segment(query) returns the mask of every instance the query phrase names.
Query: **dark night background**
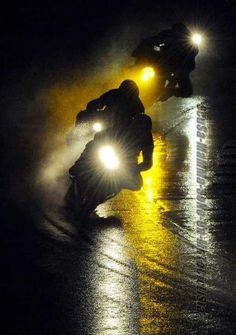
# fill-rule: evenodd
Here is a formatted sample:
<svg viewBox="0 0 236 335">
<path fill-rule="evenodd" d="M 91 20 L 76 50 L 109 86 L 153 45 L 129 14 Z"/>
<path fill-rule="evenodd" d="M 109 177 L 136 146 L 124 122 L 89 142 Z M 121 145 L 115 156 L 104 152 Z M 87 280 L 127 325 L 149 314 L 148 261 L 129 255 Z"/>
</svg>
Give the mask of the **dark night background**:
<svg viewBox="0 0 236 335">
<path fill-rule="evenodd" d="M 71 292 L 56 303 L 62 284 L 58 282 L 55 273 L 46 271 L 42 274 L 40 266 L 35 260 L 43 255 L 50 255 L 51 249 L 50 240 L 43 245 L 32 222 L 36 209 L 27 203 L 30 196 L 32 172 L 42 154 L 37 146 L 43 137 L 48 118 L 47 112 L 39 107 L 35 109 L 30 106 L 37 106 L 38 91 L 45 90 L 58 81 L 70 84 L 74 80 L 73 73 L 83 68 L 82 80 L 89 72 L 89 79 L 93 80 L 90 70 L 96 65 L 96 76 L 107 61 L 101 55 L 117 40 L 123 52 L 128 54 L 130 46 L 135 46 L 140 39 L 166 28 L 175 22 L 184 22 L 206 32 L 211 50 L 208 58 L 202 63 L 202 69 L 209 69 L 207 81 L 200 90 L 204 90 L 204 85 L 208 85 L 213 96 L 215 87 L 221 86 L 223 95 L 228 90 L 234 90 L 235 80 L 232 75 L 227 83 L 228 78 L 218 77 L 217 73 L 226 67 L 235 71 L 236 63 L 235 51 L 236 19 L 236 2 L 232 0 L 178 1 L 165 0 L 155 1 L 146 0 L 142 2 L 133 0 L 119 1 L 27 1 L 23 0 L 18 2 L 8 1 L 1 5 L 0 16 L 0 86 L 1 90 L 0 113 L 0 132 L 1 227 L 1 299 L 4 309 L 4 321 L 8 330 L 2 334 L 78 334 L 72 330 L 77 321 L 70 319 L 71 311 L 66 299 L 72 298 Z M 236 117 L 233 108 L 228 111 L 218 111 L 214 116 L 219 127 L 223 127 L 220 114 L 224 112 L 230 126 L 225 131 L 229 137 L 235 139 L 234 129 Z M 73 266 L 67 262 L 64 269 L 69 272 L 73 270 Z M 71 284 L 69 276 L 65 277 L 65 285 Z M 29 185 L 25 185 L 23 181 L 29 176 Z M 71 329 L 66 328 L 69 317 Z M 36 300 L 42 300 L 40 305 L 35 304 Z M 77 306 L 79 312 L 83 314 L 81 307 Z M 21 323 L 26 319 L 27 327 Z M 128 40 L 121 41 L 124 35 Z M 56 130 L 61 125 L 55 124 Z M 222 143 L 226 139 L 222 135 Z M 50 311 L 55 310 L 55 315 Z M 57 330 L 53 327 L 57 324 Z M 65 316 L 62 321 L 61 315 Z"/>
</svg>

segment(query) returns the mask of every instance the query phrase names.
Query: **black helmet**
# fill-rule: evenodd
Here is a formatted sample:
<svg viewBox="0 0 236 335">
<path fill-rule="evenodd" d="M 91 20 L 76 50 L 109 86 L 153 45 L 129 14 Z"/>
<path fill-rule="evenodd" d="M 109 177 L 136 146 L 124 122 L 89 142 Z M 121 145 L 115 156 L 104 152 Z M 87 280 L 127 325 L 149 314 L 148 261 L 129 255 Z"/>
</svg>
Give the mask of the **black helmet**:
<svg viewBox="0 0 236 335">
<path fill-rule="evenodd" d="M 120 84 L 119 89 L 123 94 L 130 96 L 139 96 L 139 89 L 136 83 L 132 80 L 125 80 Z"/>
</svg>

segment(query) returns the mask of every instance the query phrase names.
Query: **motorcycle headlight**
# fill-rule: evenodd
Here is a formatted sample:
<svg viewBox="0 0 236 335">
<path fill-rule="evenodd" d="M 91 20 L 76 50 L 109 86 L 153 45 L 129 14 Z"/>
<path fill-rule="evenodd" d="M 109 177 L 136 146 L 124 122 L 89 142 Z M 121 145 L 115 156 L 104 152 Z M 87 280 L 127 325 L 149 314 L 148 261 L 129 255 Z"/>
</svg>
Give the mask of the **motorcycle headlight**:
<svg viewBox="0 0 236 335">
<path fill-rule="evenodd" d="M 104 146 L 100 148 L 98 154 L 99 154 L 99 158 L 100 160 L 107 169 L 111 170 L 115 170 L 119 168 L 120 162 L 118 156 L 117 156 L 115 151 L 112 146 Z"/>
<path fill-rule="evenodd" d="M 142 71 L 142 75 L 141 77 L 143 81 L 148 81 L 148 80 L 153 78 L 155 76 L 155 72 L 153 68 L 151 67 L 145 67 Z"/>
<path fill-rule="evenodd" d="M 100 132 L 102 129 L 103 128 L 101 123 L 99 122 L 95 122 L 92 126 L 93 130 L 96 132 Z"/>
<path fill-rule="evenodd" d="M 202 35 L 201 35 L 198 33 L 194 33 L 192 36 L 191 41 L 192 39 L 193 44 L 197 45 L 197 46 L 201 44 L 202 40 Z"/>
</svg>

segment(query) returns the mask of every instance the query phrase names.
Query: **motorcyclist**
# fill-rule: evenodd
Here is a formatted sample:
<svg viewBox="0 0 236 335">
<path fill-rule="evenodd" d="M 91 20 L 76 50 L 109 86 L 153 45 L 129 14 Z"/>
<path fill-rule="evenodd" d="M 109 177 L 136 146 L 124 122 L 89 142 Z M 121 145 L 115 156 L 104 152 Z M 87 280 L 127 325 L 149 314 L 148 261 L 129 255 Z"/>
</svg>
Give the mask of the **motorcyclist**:
<svg viewBox="0 0 236 335">
<path fill-rule="evenodd" d="M 82 154 L 69 171 L 70 176 L 80 181 L 80 189 L 86 189 L 86 183 L 91 177 L 91 169 L 93 172 L 93 180 L 96 179 L 98 186 L 101 181 L 98 174 L 96 173 L 96 169 L 94 157 L 97 144 L 106 142 L 110 143 L 113 141 L 117 142 L 122 147 L 125 154 L 124 160 L 127 164 L 128 169 L 115 188 L 113 183 L 112 191 L 116 192 L 123 188 L 127 188 L 133 190 L 137 190 L 141 188 L 142 184 L 142 179 L 140 172 L 148 169 L 152 167 L 153 143 L 153 139 L 151 131 L 152 123 L 150 117 L 144 114 L 144 108 L 139 96 L 138 86 L 133 81 L 127 80 L 122 83 L 118 89 L 109 91 L 103 95 L 98 99 L 91 101 L 88 105 L 88 113 L 92 113 L 100 108 L 108 109 L 108 112 L 113 120 L 110 124 L 110 127 L 96 134 L 93 140 L 87 144 Z M 66 207 L 72 208 L 74 203 L 73 186 L 72 184 L 65 197 Z M 137 159 L 140 152 L 142 153 L 143 160 L 139 165 Z"/>
<path fill-rule="evenodd" d="M 86 110 L 79 113 L 76 118 L 76 124 L 77 124 L 85 119 L 93 118 L 94 117 L 101 113 L 108 121 L 109 126 L 113 123 L 125 122 L 127 120 L 126 116 L 129 115 L 140 114 L 144 113 L 144 107 L 139 97 L 139 91 L 138 87 L 134 81 L 130 80 L 125 80 L 120 84 L 119 88 L 110 90 L 102 95 L 97 99 L 90 101 L 87 105 Z"/>
<path fill-rule="evenodd" d="M 188 97 L 192 95 L 193 90 L 189 76 L 191 71 L 193 71 L 195 67 L 195 58 L 199 51 L 197 46 L 190 42 L 191 38 L 191 31 L 182 23 L 174 23 L 171 29 L 162 31 L 157 35 L 143 40 L 137 48 L 133 51 L 132 56 L 136 58 L 138 62 L 145 60 L 150 62 L 153 66 L 157 66 L 161 73 L 159 80 L 163 80 L 160 86 L 165 91 L 160 100 L 164 101 L 172 95 L 180 97 Z M 169 81 L 166 87 L 166 79 Z"/>
<path fill-rule="evenodd" d="M 135 82 L 131 80 L 124 80 L 118 88 L 110 90 L 103 94 L 98 98 L 89 102 L 85 110 L 79 112 L 76 117 L 75 127 L 67 134 L 66 139 L 68 146 L 73 148 L 73 145 L 78 143 L 79 139 L 80 144 L 88 142 L 97 130 L 94 125 L 98 124 L 99 130 L 109 127 L 113 124 L 124 123 L 127 115 L 140 114 L 144 113 L 144 107 L 139 97 L 139 89 Z M 81 127 L 79 126 L 84 123 L 91 124 L 91 127 Z"/>
</svg>

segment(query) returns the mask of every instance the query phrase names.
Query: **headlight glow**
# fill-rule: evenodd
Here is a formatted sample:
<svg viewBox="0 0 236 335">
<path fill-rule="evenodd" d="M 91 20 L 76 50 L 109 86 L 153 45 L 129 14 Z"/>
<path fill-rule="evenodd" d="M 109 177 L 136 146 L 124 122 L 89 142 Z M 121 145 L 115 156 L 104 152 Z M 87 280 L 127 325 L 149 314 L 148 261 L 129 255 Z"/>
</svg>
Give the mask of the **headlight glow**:
<svg viewBox="0 0 236 335">
<path fill-rule="evenodd" d="M 145 67 L 142 71 L 142 80 L 145 81 L 146 81 L 153 78 L 155 76 L 155 72 L 153 68 L 151 67 Z"/>
<path fill-rule="evenodd" d="M 117 156 L 114 150 L 111 146 L 105 146 L 99 149 L 99 158 L 100 160 L 104 165 L 107 169 L 112 170 L 118 169 L 118 168 L 120 164 L 119 158 Z"/>
<path fill-rule="evenodd" d="M 102 124 L 99 122 L 95 122 L 92 127 L 95 132 L 100 132 L 102 129 Z"/>
<path fill-rule="evenodd" d="M 197 45 L 200 45 L 202 41 L 202 36 L 200 34 L 196 33 L 195 32 L 192 36 L 192 42 Z"/>
</svg>

